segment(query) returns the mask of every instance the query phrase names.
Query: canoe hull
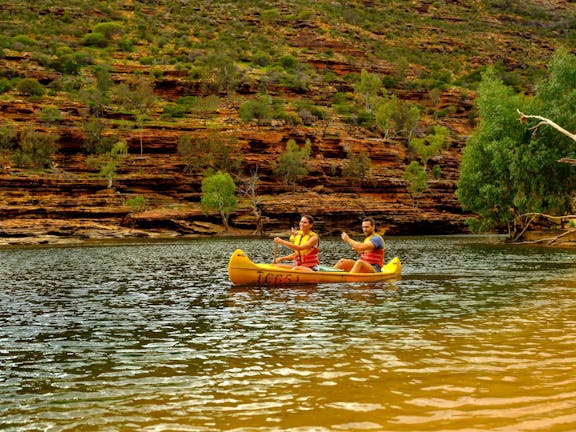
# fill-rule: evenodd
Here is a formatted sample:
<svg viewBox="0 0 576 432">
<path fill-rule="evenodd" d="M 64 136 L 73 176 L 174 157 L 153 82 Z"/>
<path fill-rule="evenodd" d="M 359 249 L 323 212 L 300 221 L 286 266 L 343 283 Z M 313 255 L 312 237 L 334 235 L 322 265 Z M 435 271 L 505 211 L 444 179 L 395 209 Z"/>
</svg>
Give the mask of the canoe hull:
<svg viewBox="0 0 576 432">
<path fill-rule="evenodd" d="M 402 266 L 400 261 L 397 257 L 388 262 L 382 269 L 382 272 L 374 273 L 356 273 L 327 271 L 309 272 L 295 271 L 270 264 L 258 264 L 251 261 L 242 250 L 238 249 L 231 255 L 228 268 L 229 277 L 233 285 L 252 285 L 267 286 L 330 283 L 371 282 L 375 282 L 397 278 L 401 275 Z"/>
</svg>

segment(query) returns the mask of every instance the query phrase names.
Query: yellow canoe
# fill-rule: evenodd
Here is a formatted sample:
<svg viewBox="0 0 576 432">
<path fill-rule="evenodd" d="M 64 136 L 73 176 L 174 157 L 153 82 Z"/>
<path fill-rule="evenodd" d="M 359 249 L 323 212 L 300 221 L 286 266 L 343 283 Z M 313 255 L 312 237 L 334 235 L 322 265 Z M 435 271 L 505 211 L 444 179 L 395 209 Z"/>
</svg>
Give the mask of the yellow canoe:
<svg viewBox="0 0 576 432">
<path fill-rule="evenodd" d="M 262 286 L 311 284 L 324 283 L 369 282 L 374 282 L 398 278 L 401 274 L 402 268 L 400 260 L 396 257 L 391 260 L 383 267 L 381 272 L 375 273 L 353 273 L 342 271 L 324 271 L 308 272 L 296 271 L 281 267 L 276 266 L 272 264 L 254 263 L 250 260 L 242 250 L 238 249 L 231 255 L 228 268 L 229 277 L 233 285 L 257 285 Z"/>
</svg>

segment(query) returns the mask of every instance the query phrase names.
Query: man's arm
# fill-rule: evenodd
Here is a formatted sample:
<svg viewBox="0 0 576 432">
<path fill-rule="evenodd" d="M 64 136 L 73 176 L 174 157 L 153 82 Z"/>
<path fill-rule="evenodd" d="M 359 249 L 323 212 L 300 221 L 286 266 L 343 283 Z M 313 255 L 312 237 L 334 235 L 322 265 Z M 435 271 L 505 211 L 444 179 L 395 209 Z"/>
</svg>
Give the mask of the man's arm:
<svg viewBox="0 0 576 432">
<path fill-rule="evenodd" d="M 344 241 L 355 251 L 359 253 L 362 252 L 374 250 L 377 247 L 371 242 L 369 242 L 365 243 L 356 241 L 350 238 L 347 233 L 343 232 L 341 236 Z"/>
</svg>

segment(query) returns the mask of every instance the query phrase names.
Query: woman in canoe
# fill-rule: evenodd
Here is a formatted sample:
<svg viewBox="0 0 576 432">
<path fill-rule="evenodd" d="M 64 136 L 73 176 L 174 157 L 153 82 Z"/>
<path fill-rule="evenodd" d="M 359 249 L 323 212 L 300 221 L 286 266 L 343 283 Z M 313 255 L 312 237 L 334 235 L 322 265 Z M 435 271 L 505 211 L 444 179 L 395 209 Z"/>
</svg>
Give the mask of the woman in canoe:
<svg viewBox="0 0 576 432">
<path fill-rule="evenodd" d="M 293 250 L 294 252 L 286 256 L 275 258 L 273 262 L 275 264 L 289 260 L 294 260 L 294 265 L 279 264 L 279 266 L 307 272 L 318 270 L 319 260 L 319 236 L 313 231 L 314 221 L 313 217 L 309 215 L 302 215 L 299 225 L 299 230 L 294 230 L 289 242 L 278 237 L 274 238 L 274 242 L 285 246 Z"/>
</svg>

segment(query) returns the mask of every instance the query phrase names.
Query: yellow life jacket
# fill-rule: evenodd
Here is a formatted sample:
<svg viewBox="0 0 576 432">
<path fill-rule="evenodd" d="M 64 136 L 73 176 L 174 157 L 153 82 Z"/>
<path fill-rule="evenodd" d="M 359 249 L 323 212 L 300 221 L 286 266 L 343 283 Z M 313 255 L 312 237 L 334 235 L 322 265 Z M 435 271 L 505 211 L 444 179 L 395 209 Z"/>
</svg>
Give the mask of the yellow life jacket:
<svg viewBox="0 0 576 432">
<path fill-rule="evenodd" d="M 308 267 L 312 267 L 319 264 L 319 259 L 318 255 L 319 251 L 319 240 L 318 244 L 313 247 L 309 249 L 298 251 L 297 257 L 295 259 L 295 265 L 302 265 Z M 299 245 L 304 244 L 310 240 L 313 236 L 319 237 L 314 231 L 310 231 L 306 234 L 303 234 L 301 230 L 295 235 L 291 235 L 290 239 L 295 245 Z"/>
</svg>

